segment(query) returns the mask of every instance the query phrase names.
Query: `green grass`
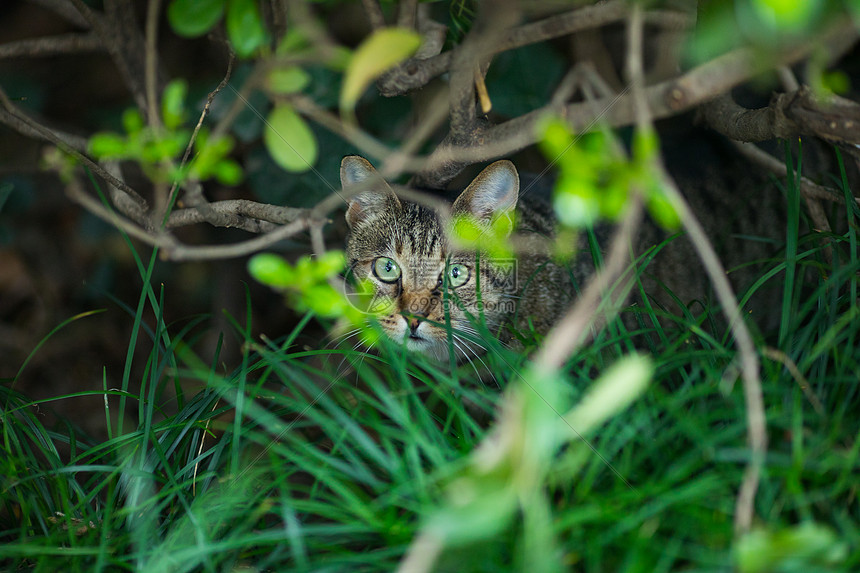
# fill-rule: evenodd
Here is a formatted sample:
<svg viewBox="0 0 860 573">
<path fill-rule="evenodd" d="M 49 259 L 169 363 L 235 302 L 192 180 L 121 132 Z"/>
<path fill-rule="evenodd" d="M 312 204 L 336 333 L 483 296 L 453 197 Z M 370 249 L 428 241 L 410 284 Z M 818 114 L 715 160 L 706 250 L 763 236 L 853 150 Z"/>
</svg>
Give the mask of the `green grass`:
<svg viewBox="0 0 860 573">
<path fill-rule="evenodd" d="M 45 571 L 228 571 L 233 570 L 394 571 L 418 533 L 429 524 L 453 533 L 435 564 L 435 571 L 573 570 L 588 571 L 730 571 L 740 563 L 748 571 L 847 571 L 860 569 L 860 505 L 857 500 L 860 466 L 860 320 L 857 299 L 856 209 L 850 208 L 852 225 L 847 234 L 825 236 L 833 251 L 833 264 L 827 264 L 820 238 L 791 234 L 789 257 L 772 263 L 775 278 L 791 267 L 792 284 L 786 286 L 777 345 L 758 343 L 770 446 L 755 504 L 756 534 L 736 539 L 732 528 L 736 496 L 748 459 L 745 408 L 730 334 L 712 330 L 714 309 L 692 308 L 666 328 L 629 330 L 629 321 L 617 320 L 596 332 L 592 343 L 571 358 L 560 380 L 533 380 L 523 356 L 511 352 L 491 353 L 484 358 L 500 387 L 522 391 L 526 399 L 519 467 L 502 467 L 482 475 L 474 469 L 475 449 L 496 425 L 496 407 L 508 394 L 475 383 L 470 365 L 454 370 L 407 356 L 395 345 L 385 345 L 379 357 L 343 350 L 299 350 L 296 342 L 313 317 L 307 316 L 289 334 L 276 341 L 252 339 L 253 324 L 236 318 L 233 341 L 245 349 L 241 368 L 226 374 L 194 353 L 207 325 L 200 316 L 173 325 L 162 315 L 163 295 L 149 283 L 156 260 L 138 261 L 144 287 L 135 308 L 128 309 L 134 328 L 120 390 L 97 389 L 90 393 L 104 396 L 109 438 L 98 444 L 69 425 L 46 429 L 36 408 L 74 397 L 64 395 L 37 403 L 14 391 L 14 380 L 0 385 L 3 454 L 0 458 L 0 568 Z M 581 440 L 566 440 L 557 448 L 544 448 L 542 423 L 579 402 L 597 377 L 631 348 L 633 338 L 645 333 L 653 354 L 655 376 L 643 396 Z M 533 462 L 535 482 L 518 488 L 520 510 L 502 512 L 510 477 L 528 475 Z M 143 345 L 150 351 L 140 380 L 132 380 L 132 358 Z M 196 381 L 205 390 L 185 396 L 182 381 Z M 138 408 L 136 425 L 122 415 L 124 404 Z M 337 374 L 343 361 L 357 366 L 357 373 Z M 660 310 L 645 304 L 640 316 L 654 318 Z M 143 316 L 155 317 L 149 330 Z"/>
</svg>

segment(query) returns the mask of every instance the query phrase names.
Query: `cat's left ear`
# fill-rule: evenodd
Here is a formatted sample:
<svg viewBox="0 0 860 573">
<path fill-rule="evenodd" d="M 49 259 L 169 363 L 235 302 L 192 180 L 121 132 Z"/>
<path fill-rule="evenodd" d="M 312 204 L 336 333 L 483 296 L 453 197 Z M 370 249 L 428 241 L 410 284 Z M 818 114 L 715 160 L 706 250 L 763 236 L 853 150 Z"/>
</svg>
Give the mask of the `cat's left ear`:
<svg viewBox="0 0 860 573">
<path fill-rule="evenodd" d="M 519 186 L 519 178 L 518 173 L 513 163 L 507 160 L 500 160 L 486 167 L 459 196 L 455 201 L 452 207 L 453 214 L 470 214 L 477 218 L 479 222 L 489 224 L 494 215 L 509 211 L 515 208 L 518 196 Z"/>
<path fill-rule="evenodd" d="M 368 185 L 367 190 L 349 199 L 346 215 L 346 220 L 351 229 L 358 224 L 372 219 L 387 209 L 399 207 L 399 201 L 389 185 L 366 159 L 356 155 L 343 157 L 340 172 L 342 188 L 346 189 L 351 186 L 362 184 Z"/>
</svg>

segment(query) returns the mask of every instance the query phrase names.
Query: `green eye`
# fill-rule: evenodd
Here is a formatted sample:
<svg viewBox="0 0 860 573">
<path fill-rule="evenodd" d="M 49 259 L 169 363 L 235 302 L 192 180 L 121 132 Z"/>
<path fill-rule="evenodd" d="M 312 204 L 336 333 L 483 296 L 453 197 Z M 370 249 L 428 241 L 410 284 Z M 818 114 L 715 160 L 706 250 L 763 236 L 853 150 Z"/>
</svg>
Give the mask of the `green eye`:
<svg viewBox="0 0 860 573">
<path fill-rule="evenodd" d="M 468 266 L 461 264 L 450 264 L 446 269 L 448 283 L 451 288 L 456 288 L 468 282 L 470 275 L 470 270 Z"/>
<path fill-rule="evenodd" d="M 379 257 L 374 262 L 373 267 L 374 275 L 382 281 L 388 283 L 396 282 L 401 276 L 401 270 L 395 261 L 387 257 Z"/>
</svg>

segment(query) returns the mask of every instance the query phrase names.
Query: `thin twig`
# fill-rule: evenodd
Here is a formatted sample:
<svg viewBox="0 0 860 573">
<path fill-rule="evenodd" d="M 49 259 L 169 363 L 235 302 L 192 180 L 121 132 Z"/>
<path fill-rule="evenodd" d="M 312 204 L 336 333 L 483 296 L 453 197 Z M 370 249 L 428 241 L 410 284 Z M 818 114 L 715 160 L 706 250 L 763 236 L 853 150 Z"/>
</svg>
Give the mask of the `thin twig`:
<svg viewBox="0 0 860 573">
<path fill-rule="evenodd" d="M 748 438 L 751 456 L 746 468 L 736 502 L 734 526 L 737 533 L 747 532 L 752 524 L 754 509 L 753 504 L 767 447 L 766 422 L 759 370 L 759 362 L 749 330 L 741 317 L 741 312 L 726 274 L 702 227 L 683 197 L 669 177 L 664 175 L 664 191 L 675 209 L 709 277 L 717 297 L 727 317 L 739 351 L 746 409 Z"/>
<path fill-rule="evenodd" d="M 226 245 L 200 246 L 194 246 L 175 243 L 163 249 L 162 253 L 166 259 L 177 261 L 200 260 L 208 260 L 232 258 L 248 255 L 271 246 L 280 241 L 284 240 L 308 229 L 310 225 L 310 219 L 302 217 L 273 231 L 252 239 Z"/>
<path fill-rule="evenodd" d="M 184 168 L 189 158 L 204 121 L 217 94 L 227 85 L 232 74 L 232 69 L 235 58 L 235 54 L 229 49 L 228 56 L 227 70 L 224 77 L 215 89 L 208 94 L 206 102 L 187 145 L 180 163 L 180 171 Z M 210 212 L 207 212 L 208 203 L 202 194 L 201 187 L 198 183 L 191 188 L 197 193 L 186 195 L 186 201 L 189 205 L 201 210 L 201 216 L 208 220 Z M 179 181 L 176 181 L 171 188 L 168 197 L 168 205 L 175 205 L 175 196 L 179 188 Z"/>
<path fill-rule="evenodd" d="M 159 98 L 157 92 L 157 69 L 158 61 L 157 46 L 158 22 L 161 0 L 149 0 L 147 6 L 145 41 L 146 45 L 145 58 L 145 83 L 147 107 L 147 118 L 150 125 L 157 129 L 161 126 L 160 115 L 158 111 Z"/>
<path fill-rule="evenodd" d="M 375 30 L 385 27 L 385 22 L 383 13 L 377 0 L 362 0 L 365 12 L 372 28 Z"/>
<path fill-rule="evenodd" d="M 771 171 L 780 177 L 785 177 L 787 173 L 785 163 L 766 152 L 752 143 L 732 141 L 733 145 L 746 157 Z M 844 203 L 844 196 L 837 190 L 817 184 L 806 176 L 802 176 L 799 181 L 801 192 L 805 198 L 824 200 L 840 204 Z M 855 198 L 856 203 L 860 206 L 860 198 Z"/>
<path fill-rule="evenodd" d="M 804 394 L 818 415 L 824 416 L 826 412 L 823 405 L 817 396 L 812 390 L 809 382 L 804 376 L 794 361 L 786 354 L 778 349 L 770 347 L 765 347 L 762 352 L 767 357 L 779 363 L 783 364 Z"/>
</svg>

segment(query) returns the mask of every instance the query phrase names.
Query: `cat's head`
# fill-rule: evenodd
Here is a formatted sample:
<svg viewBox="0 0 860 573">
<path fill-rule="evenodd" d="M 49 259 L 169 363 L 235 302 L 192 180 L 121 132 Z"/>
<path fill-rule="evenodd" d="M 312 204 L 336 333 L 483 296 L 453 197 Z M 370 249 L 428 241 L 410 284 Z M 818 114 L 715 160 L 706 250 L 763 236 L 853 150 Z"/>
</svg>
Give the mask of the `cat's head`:
<svg viewBox="0 0 860 573">
<path fill-rule="evenodd" d="M 359 185 L 366 189 L 349 199 L 346 220 L 350 229 L 346 250 L 347 261 L 355 278 L 367 281 L 375 292 L 372 307 L 385 335 L 412 350 L 446 362 L 449 355 L 449 333 L 458 360 L 470 359 L 486 352 L 486 343 L 480 339 L 473 320 L 482 317 L 490 331 L 494 332 L 515 309 L 510 277 L 511 266 L 490 261 L 486 255 L 454 247 L 438 213 L 429 207 L 400 199 L 366 159 L 356 156 L 346 156 L 341 163 L 341 180 L 344 190 Z M 479 226 L 488 226 L 496 216 L 510 214 L 518 201 L 519 179 L 516 169 L 510 161 L 499 161 L 485 168 L 452 204 L 451 216 L 470 215 Z"/>
</svg>

